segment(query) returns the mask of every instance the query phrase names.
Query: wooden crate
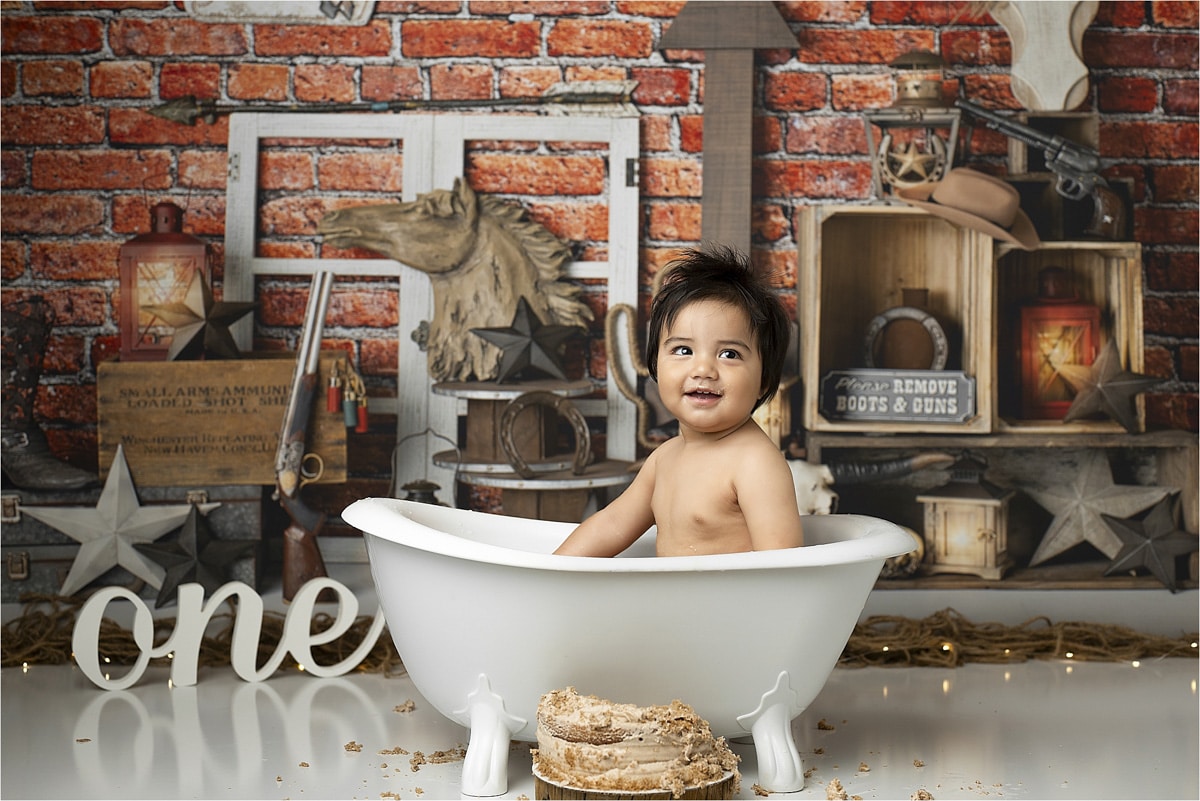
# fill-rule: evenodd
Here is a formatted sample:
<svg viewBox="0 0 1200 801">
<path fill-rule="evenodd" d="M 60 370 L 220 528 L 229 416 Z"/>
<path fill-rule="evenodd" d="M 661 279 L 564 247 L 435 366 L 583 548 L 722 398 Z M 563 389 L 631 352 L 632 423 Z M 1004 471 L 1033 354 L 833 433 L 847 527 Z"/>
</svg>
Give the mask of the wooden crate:
<svg viewBox="0 0 1200 801">
<path fill-rule="evenodd" d="M 236 360 L 152 362 L 103 362 L 98 369 L 98 443 L 100 473 L 104 478 L 121 444 L 136 486 L 188 486 L 212 484 L 273 485 L 278 438 L 289 399 L 295 364 L 294 354 L 284 353 Z M 325 465 L 320 482 L 345 482 L 347 430 L 342 412 L 326 412 L 325 390 L 335 363 L 345 361 L 345 354 L 329 352 L 321 355 L 320 378 L 308 426 L 308 452 L 319 454 Z"/>
<path fill-rule="evenodd" d="M 803 388 L 802 419 L 807 430 L 854 432 L 986 433 L 990 431 L 992 394 L 988 383 L 992 375 L 990 335 L 992 238 L 907 206 L 875 205 L 867 206 L 813 206 L 800 209 L 797 237 L 800 243 L 800 326 Z M 974 413 L 960 422 L 831 420 L 821 412 L 819 393 L 822 378 L 832 371 L 865 367 L 864 340 L 872 319 L 885 310 L 902 305 L 901 292 L 908 287 L 929 289 L 928 311 L 939 321 L 951 343 L 948 370 L 961 370 L 976 381 Z"/>
<path fill-rule="evenodd" d="M 1016 376 L 1019 347 L 1019 306 L 1037 294 L 1039 270 L 1052 266 L 1064 268 L 1072 275 L 1079 300 L 1099 306 L 1101 323 L 1100 347 L 1115 338 L 1123 367 L 1134 372 L 1144 371 L 1144 349 L 1141 246 L 1137 243 L 1077 242 L 1044 242 L 1036 251 L 1025 251 L 1007 246 L 998 247 L 994 272 L 995 372 L 992 382 L 995 407 L 997 411 L 996 430 L 1029 432 L 1039 430 L 1055 433 L 1107 433 L 1125 431 L 1118 422 L 1111 420 L 1086 420 L 1064 423 L 1058 420 L 1025 420 L 1021 418 Z M 1137 431 L 1144 431 L 1144 396 L 1137 396 Z"/>
</svg>

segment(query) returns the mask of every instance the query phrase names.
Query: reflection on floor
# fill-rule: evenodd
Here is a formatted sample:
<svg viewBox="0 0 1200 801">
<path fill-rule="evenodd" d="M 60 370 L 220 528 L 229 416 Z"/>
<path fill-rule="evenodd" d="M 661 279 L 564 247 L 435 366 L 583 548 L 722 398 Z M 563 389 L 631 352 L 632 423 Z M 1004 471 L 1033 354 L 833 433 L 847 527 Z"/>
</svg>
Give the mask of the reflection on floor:
<svg viewBox="0 0 1200 801">
<path fill-rule="evenodd" d="M 458 799 L 460 761 L 418 763 L 417 751 L 428 757 L 467 745 L 468 732 L 431 709 L 407 678 L 364 674 L 321 679 L 293 671 L 256 684 L 242 682 L 230 668 L 203 669 L 195 687 L 170 687 L 166 669 L 152 668 L 133 689 L 109 692 L 98 689 L 72 666 L 3 669 L 0 794 L 5 798 Z M 1200 793 L 1196 659 L 1169 659 L 1139 664 L 1048 662 L 939 668 L 838 668 L 814 704 L 793 723 L 795 740 L 810 774 L 803 792 L 772 797 L 825 799 L 827 785 L 836 777 L 851 797 L 907 800 L 923 789 L 935 798 L 1196 799 Z M 528 745 L 514 743 L 509 756 L 509 799 L 533 798 Z M 755 798 L 755 756 L 750 742 L 733 744 L 742 761 L 741 798 Z"/>
</svg>

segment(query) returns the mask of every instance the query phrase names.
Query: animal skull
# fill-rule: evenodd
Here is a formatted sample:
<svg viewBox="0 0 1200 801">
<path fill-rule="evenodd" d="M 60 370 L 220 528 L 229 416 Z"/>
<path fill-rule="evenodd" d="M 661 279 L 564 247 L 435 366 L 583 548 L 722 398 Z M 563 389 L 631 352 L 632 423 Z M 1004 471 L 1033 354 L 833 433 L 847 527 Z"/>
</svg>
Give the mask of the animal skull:
<svg viewBox="0 0 1200 801">
<path fill-rule="evenodd" d="M 789 459 L 787 461 L 792 473 L 799 511 L 801 515 L 816 514 L 831 514 L 836 505 L 838 494 L 831 489 L 834 480 L 833 474 L 828 466 L 820 464 L 813 464 L 800 459 Z"/>
</svg>

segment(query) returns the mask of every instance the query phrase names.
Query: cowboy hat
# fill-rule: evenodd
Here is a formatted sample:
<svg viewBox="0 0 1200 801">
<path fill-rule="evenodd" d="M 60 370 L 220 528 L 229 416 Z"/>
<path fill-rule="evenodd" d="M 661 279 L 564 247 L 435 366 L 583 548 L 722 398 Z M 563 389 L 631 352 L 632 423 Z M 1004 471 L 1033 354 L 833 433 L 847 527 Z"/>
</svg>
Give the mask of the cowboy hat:
<svg viewBox="0 0 1200 801">
<path fill-rule="evenodd" d="M 905 202 L 956 223 L 1012 243 L 1026 250 L 1035 250 L 1040 244 L 1040 239 L 1030 219 L 1020 208 L 1020 196 L 1016 189 L 1004 180 L 967 168 L 957 168 L 948 172 L 941 181 L 897 190 L 896 194 Z"/>
</svg>

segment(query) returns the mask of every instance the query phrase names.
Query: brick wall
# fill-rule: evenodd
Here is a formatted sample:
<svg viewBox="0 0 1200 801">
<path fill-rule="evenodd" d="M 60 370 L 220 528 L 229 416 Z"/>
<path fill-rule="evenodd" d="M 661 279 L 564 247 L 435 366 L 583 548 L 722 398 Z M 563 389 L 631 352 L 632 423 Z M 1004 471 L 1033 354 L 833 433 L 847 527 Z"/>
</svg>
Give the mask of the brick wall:
<svg viewBox="0 0 1200 801">
<path fill-rule="evenodd" d="M 227 116 L 185 127 L 146 114 L 150 106 L 188 94 L 237 107 L 410 99 L 465 99 L 534 96 L 561 80 L 631 79 L 640 82 L 633 98 L 641 113 L 642 201 L 640 250 L 644 284 L 677 247 L 699 240 L 703 54 L 656 51 L 657 40 L 683 3 L 604 0 L 378 2 L 369 24 L 361 27 L 204 23 L 187 16 L 180 3 L 146 2 L 2 2 L 2 306 L 34 293 L 47 297 L 58 314 L 36 407 L 57 453 L 81 466 L 95 467 L 95 366 L 118 352 L 118 246 L 148 228 L 147 205 L 167 198 L 187 208 L 186 229 L 212 243 L 221 275 Z M 1009 89 L 1010 42 L 991 17 L 969 18 L 966 2 L 779 2 L 798 40 L 797 50 L 760 51 L 754 144 L 754 258 L 781 270 L 793 305 L 796 262 L 795 207 L 802 204 L 854 202 L 872 197 L 861 112 L 892 102 L 888 62 L 913 47 L 940 51 L 972 99 L 997 108 L 1017 108 Z M 1098 109 L 1105 175 L 1132 179 L 1134 234 L 1144 246 L 1146 370 L 1168 382 L 1147 401 L 1150 425 L 1197 429 L 1197 232 L 1197 2 L 1104 2 L 1082 43 L 1093 86 L 1085 107 Z M 396 191 L 403 160 L 378 142 L 304 151 L 279 143 L 263 155 L 260 253 L 272 255 L 313 255 L 315 221 L 337 202 L 337 188 L 362 198 Z M 586 155 L 526 153 L 505 143 L 484 143 L 468 156 L 467 178 L 479 190 L 512 196 L 573 247 L 578 259 L 605 252 L 604 208 L 579 200 L 602 177 Z M 338 283 L 329 336 L 351 352 L 377 392 L 394 383 L 397 310 L 393 285 L 367 280 Z M 260 284 L 255 348 L 291 347 L 306 285 L 278 281 Z M 989 165 L 1004 165 L 1005 138 L 979 130 L 972 148 Z M 582 364 L 592 377 L 603 376 L 603 344 L 598 325 Z M 602 318 L 602 292 L 593 301 Z"/>
</svg>

